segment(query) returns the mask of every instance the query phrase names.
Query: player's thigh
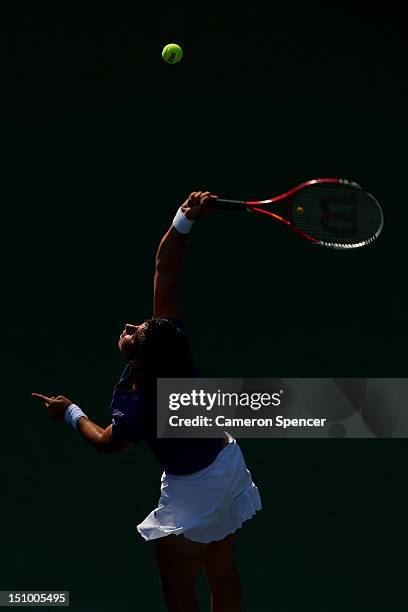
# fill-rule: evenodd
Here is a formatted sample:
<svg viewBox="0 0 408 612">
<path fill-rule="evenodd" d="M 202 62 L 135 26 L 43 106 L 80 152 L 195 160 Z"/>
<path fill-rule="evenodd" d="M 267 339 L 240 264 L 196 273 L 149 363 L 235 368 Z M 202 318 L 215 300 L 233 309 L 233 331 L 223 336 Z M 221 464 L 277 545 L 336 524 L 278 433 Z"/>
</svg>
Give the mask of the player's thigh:
<svg viewBox="0 0 408 612">
<path fill-rule="evenodd" d="M 225 578 L 234 574 L 235 572 L 234 550 L 237 533 L 231 533 L 222 540 L 209 543 L 204 560 L 204 566 L 208 581 L 211 586 L 215 586 L 225 579 Z"/>
<path fill-rule="evenodd" d="M 203 565 L 206 551 L 208 544 L 201 543 L 192 541 L 180 534 L 181 535 L 170 535 L 156 540 L 156 553 L 162 586 L 163 588 L 168 589 L 178 588 L 182 589 L 191 587 L 195 582 L 200 570 Z"/>
</svg>

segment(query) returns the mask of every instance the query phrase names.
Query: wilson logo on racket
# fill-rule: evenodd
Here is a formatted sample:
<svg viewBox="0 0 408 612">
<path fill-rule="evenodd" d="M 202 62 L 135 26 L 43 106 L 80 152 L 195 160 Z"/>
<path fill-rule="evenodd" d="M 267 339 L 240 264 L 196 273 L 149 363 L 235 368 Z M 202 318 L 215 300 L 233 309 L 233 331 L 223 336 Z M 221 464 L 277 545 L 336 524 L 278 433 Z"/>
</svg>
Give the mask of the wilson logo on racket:
<svg viewBox="0 0 408 612">
<path fill-rule="evenodd" d="M 306 240 L 318 245 L 334 249 L 346 250 L 369 245 L 379 236 L 383 228 L 384 220 L 382 209 L 372 194 L 364 190 L 356 182 L 338 178 L 320 178 L 305 182 L 282 194 L 266 200 L 256 201 L 229 200 L 217 199 L 209 205 L 211 208 L 232 211 L 241 211 L 262 214 L 280 221 Z"/>
<path fill-rule="evenodd" d="M 358 203 L 354 193 L 346 196 L 335 196 L 322 198 L 320 203 L 321 219 L 320 217 L 321 226 L 328 232 L 336 236 L 345 236 L 354 237 L 358 235 Z"/>
</svg>

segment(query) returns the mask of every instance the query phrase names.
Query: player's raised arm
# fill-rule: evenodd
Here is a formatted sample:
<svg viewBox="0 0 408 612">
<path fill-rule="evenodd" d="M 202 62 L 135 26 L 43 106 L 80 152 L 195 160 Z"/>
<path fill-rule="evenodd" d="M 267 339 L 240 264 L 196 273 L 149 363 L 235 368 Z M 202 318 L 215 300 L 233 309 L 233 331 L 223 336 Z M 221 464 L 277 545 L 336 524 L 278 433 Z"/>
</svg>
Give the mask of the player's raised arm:
<svg viewBox="0 0 408 612">
<path fill-rule="evenodd" d="M 179 318 L 180 314 L 177 296 L 177 282 L 180 274 L 187 236 L 193 222 L 203 214 L 209 201 L 218 197 L 207 191 L 192 192 L 176 213 L 172 225 L 163 237 L 160 243 L 156 254 L 154 284 L 154 315 L 167 318 Z"/>
</svg>

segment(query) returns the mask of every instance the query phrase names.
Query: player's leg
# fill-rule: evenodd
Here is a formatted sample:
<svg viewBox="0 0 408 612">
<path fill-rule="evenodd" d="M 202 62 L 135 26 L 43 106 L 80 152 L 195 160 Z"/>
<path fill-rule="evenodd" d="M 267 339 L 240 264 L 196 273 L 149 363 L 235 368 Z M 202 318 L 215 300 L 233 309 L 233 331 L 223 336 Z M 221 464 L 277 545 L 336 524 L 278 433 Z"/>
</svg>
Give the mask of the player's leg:
<svg viewBox="0 0 408 612">
<path fill-rule="evenodd" d="M 236 538 L 236 533 L 229 535 L 222 540 L 209 543 L 204 561 L 205 570 L 207 577 L 211 593 L 211 608 L 212 612 L 239 612 L 241 609 L 241 590 L 239 577 L 234 562 L 234 546 Z"/>
<path fill-rule="evenodd" d="M 169 612 L 199 612 L 195 589 L 198 575 L 200 570 L 203 565 L 206 549 L 209 545 L 192 541 L 181 535 L 170 535 L 156 540 L 156 553 L 160 575 L 162 593 Z"/>
</svg>

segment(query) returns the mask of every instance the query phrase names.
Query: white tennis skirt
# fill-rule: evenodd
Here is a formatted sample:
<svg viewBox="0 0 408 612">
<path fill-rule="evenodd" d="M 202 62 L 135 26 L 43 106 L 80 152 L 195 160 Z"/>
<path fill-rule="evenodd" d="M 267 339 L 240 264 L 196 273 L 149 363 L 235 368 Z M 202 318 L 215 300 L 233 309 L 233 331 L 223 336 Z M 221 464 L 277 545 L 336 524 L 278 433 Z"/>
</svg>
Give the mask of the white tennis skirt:
<svg viewBox="0 0 408 612">
<path fill-rule="evenodd" d="M 194 541 L 205 543 L 221 540 L 241 527 L 243 522 L 249 519 L 262 507 L 259 492 L 251 477 L 240 448 L 234 438 L 230 436 L 229 444 L 222 449 L 212 464 L 201 470 L 192 474 L 179 476 L 163 473 L 161 479 L 161 494 L 157 508 L 153 510 L 137 528 L 142 537 L 147 541 L 173 534 L 177 535 L 181 534 Z"/>
</svg>

